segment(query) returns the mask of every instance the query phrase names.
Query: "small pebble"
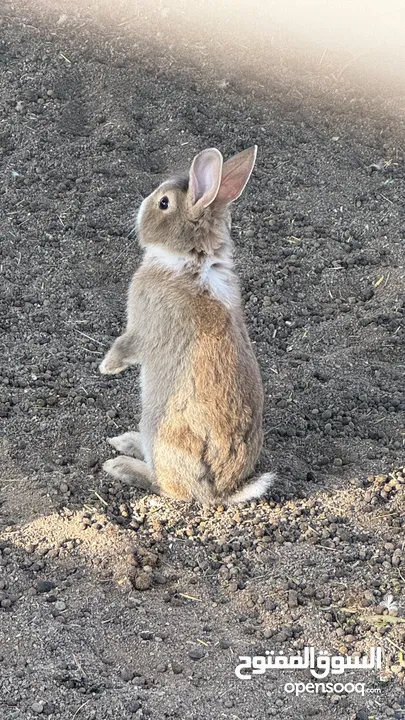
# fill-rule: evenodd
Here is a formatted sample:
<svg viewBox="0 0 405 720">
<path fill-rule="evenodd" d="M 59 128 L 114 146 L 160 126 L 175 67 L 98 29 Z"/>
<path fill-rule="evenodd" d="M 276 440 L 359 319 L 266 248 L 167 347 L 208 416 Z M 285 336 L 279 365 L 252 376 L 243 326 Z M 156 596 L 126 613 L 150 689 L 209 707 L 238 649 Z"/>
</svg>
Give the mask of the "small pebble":
<svg viewBox="0 0 405 720">
<path fill-rule="evenodd" d="M 163 573 L 158 572 L 154 572 L 153 576 L 153 580 L 154 580 L 156 584 L 163 585 L 164 585 L 167 583 L 167 579 Z"/>
<path fill-rule="evenodd" d="M 135 677 L 135 673 L 132 669 L 128 668 L 123 668 L 125 669 L 122 669 L 120 674 L 123 681 L 125 682 L 129 682 Z"/>
<path fill-rule="evenodd" d="M 172 662 L 171 665 L 172 670 L 174 674 L 181 674 L 183 671 L 183 666 L 176 662 Z"/>
<path fill-rule="evenodd" d="M 42 702 L 34 702 L 31 707 L 31 708 L 34 713 L 39 714 L 43 713 L 44 707 L 44 703 Z"/>
<path fill-rule="evenodd" d="M 150 574 L 143 572 L 139 573 L 138 573 L 135 579 L 135 588 L 140 591 L 144 591 L 150 589 L 152 585 L 152 582 Z"/>
<path fill-rule="evenodd" d="M 196 661 L 201 659 L 205 657 L 205 653 L 203 649 L 198 647 L 195 648 L 191 650 L 190 650 L 188 654 L 191 659 Z"/>
<path fill-rule="evenodd" d="M 137 713 L 141 708 L 141 703 L 137 700 L 131 700 L 129 703 L 129 711 L 134 714 L 135 713 Z"/>
<path fill-rule="evenodd" d="M 39 593 L 45 593 L 49 592 L 56 587 L 55 583 L 51 581 L 47 580 L 37 580 L 34 584 L 34 586 Z"/>
</svg>

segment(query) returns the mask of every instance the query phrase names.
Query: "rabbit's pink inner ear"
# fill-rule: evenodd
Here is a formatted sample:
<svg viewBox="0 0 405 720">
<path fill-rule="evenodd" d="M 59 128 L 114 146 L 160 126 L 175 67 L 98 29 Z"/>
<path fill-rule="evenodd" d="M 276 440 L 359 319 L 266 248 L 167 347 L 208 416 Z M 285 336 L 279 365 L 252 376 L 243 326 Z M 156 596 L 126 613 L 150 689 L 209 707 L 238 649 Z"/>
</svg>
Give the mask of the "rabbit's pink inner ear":
<svg viewBox="0 0 405 720">
<path fill-rule="evenodd" d="M 215 148 L 211 148 L 203 151 L 194 158 L 190 171 L 190 187 L 191 201 L 192 205 L 198 205 L 203 208 L 207 207 L 215 200 L 221 182 L 223 159 L 221 153 Z"/>
<path fill-rule="evenodd" d="M 255 145 L 234 156 L 224 163 L 223 167 L 221 184 L 217 196 L 217 200 L 221 202 L 228 203 L 232 202 L 238 198 L 242 193 L 249 179 L 255 164 L 257 150 L 257 146 Z"/>
</svg>

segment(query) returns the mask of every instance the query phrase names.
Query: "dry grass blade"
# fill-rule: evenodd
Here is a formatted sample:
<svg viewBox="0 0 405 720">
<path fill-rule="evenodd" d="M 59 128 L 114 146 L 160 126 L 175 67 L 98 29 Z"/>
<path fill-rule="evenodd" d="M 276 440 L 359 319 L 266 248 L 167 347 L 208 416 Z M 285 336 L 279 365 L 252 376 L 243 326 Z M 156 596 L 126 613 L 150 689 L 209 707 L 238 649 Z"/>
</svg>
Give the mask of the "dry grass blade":
<svg viewBox="0 0 405 720">
<path fill-rule="evenodd" d="M 81 710 L 90 702 L 91 702 L 91 699 L 89 699 L 80 706 L 76 711 L 72 717 L 72 720 L 76 720 L 75 719 Z"/>
<path fill-rule="evenodd" d="M 103 343 L 85 333 L 81 331 L 76 328 L 74 328 L 75 332 L 83 336 L 92 342 L 93 342 L 103 347 L 106 347 L 105 343 Z"/>
<path fill-rule="evenodd" d="M 188 595 L 189 594 L 182 593 L 178 593 L 178 595 L 185 598 L 190 600 L 195 601 L 201 602 L 202 600 L 196 597 Z"/>
<path fill-rule="evenodd" d="M 106 502 L 99 493 L 94 489 L 92 491 L 94 494 L 99 500 L 103 505 L 107 507 L 108 505 L 107 500 Z"/>
<path fill-rule="evenodd" d="M 366 615 L 360 618 L 372 624 L 376 625 L 399 624 L 405 624 L 405 618 L 398 617 L 390 615 L 384 615 L 380 616 L 374 615 Z"/>
</svg>

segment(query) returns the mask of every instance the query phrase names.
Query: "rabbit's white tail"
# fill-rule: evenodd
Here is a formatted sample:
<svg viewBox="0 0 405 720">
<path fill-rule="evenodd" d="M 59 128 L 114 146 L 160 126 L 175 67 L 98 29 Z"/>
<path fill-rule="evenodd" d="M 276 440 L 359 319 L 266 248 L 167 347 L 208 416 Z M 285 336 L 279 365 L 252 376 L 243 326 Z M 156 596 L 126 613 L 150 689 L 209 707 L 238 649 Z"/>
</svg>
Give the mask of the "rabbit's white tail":
<svg viewBox="0 0 405 720">
<path fill-rule="evenodd" d="M 231 505 L 242 503 L 250 500 L 257 499 L 264 495 L 275 479 L 275 474 L 271 473 L 265 473 L 247 484 L 238 491 L 229 497 L 226 504 Z"/>
</svg>

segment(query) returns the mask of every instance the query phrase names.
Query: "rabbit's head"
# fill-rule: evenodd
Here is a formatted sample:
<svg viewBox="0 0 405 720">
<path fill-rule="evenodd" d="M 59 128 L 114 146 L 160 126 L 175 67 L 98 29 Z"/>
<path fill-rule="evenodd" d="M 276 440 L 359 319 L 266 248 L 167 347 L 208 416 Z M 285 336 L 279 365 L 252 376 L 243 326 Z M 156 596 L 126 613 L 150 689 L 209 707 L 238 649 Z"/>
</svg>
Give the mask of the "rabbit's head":
<svg viewBox="0 0 405 720">
<path fill-rule="evenodd" d="M 229 204 L 239 197 L 247 184 L 255 163 L 257 146 L 253 146 L 234 156 L 224 163 L 222 155 L 216 148 L 205 149 L 195 157 L 188 172 L 165 181 L 142 202 L 138 215 L 137 224 L 140 244 L 145 247 L 152 245 L 175 254 L 209 254 L 219 248 L 229 231 Z"/>
</svg>

